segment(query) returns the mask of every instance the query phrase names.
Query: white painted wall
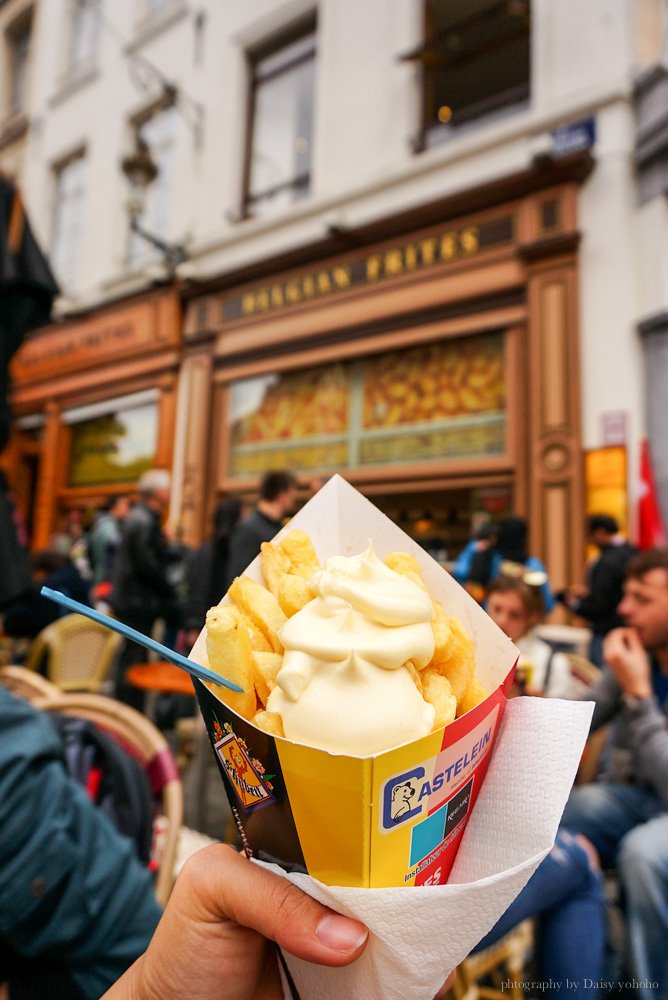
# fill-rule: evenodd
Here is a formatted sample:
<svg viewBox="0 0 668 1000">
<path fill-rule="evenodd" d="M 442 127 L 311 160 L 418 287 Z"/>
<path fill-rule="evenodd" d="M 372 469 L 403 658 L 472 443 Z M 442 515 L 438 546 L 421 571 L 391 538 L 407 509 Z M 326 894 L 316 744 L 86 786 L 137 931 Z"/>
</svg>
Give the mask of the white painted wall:
<svg viewBox="0 0 668 1000">
<path fill-rule="evenodd" d="M 172 20 L 160 31 L 143 37 L 139 31 L 143 0 L 103 0 L 104 13 L 128 47 L 104 29 L 100 34 L 96 74 L 77 89 L 57 96 L 65 43 L 64 0 L 40 0 L 33 85 L 35 124 L 29 139 L 24 186 L 35 228 L 48 246 L 53 208 L 51 166 L 81 144 L 89 151 L 89 183 L 84 256 L 75 304 L 87 305 L 128 291 L 146 279 L 125 273 L 124 253 L 127 230 L 124 181 L 118 165 L 129 144 L 130 120 L 158 95 L 157 85 L 139 91 L 129 72 L 128 53 L 143 55 L 171 80 L 201 108 L 203 128 L 199 147 L 186 114 L 179 116 L 170 239 L 188 242 L 197 276 L 206 277 L 305 244 L 323 235 L 328 223 L 367 224 L 395 212 L 481 184 L 528 166 L 535 152 L 548 145 L 551 127 L 594 114 L 597 118 L 596 168 L 581 193 L 581 309 L 585 446 L 600 444 L 600 417 L 607 411 L 629 411 L 633 443 L 643 431 L 641 358 L 634 323 L 667 299 L 665 249 L 638 269 L 641 247 L 666 233 L 666 203 L 635 208 L 632 166 L 633 133 L 630 101 L 633 69 L 638 63 L 638 8 L 629 0 L 533 0 L 534 33 L 532 102 L 528 110 L 416 156 L 409 148 L 420 122 L 417 70 L 397 57 L 417 44 L 421 34 L 420 3 L 409 0 L 171 0 Z M 279 217 L 234 222 L 240 205 L 247 90 L 246 50 L 317 7 L 318 47 L 313 196 Z M 199 10 L 207 16 L 201 60 L 196 59 L 194 17 Z"/>
</svg>

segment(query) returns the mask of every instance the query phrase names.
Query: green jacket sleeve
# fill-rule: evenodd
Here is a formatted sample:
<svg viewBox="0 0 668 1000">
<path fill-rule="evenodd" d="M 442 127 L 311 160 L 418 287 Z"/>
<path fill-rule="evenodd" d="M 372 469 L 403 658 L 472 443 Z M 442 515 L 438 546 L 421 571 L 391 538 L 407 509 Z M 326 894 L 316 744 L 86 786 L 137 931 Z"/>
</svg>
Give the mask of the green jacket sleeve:
<svg viewBox="0 0 668 1000">
<path fill-rule="evenodd" d="M 89 996 L 98 997 L 146 947 L 160 916 L 149 874 L 136 859 L 131 841 L 119 835 L 104 815 L 94 807 L 81 787 L 68 777 L 61 759 L 59 740 L 44 717 L 0 687 L 0 938 L 22 956 L 43 956 L 59 960 Z"/>
</svg>

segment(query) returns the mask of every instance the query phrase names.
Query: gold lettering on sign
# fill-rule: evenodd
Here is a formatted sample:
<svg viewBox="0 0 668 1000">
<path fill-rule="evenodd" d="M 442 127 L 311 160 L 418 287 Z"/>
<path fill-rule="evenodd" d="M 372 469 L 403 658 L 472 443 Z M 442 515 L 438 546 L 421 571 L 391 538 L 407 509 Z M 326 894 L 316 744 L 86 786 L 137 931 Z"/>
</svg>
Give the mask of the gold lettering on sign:
<svg viewBox="0 0 668 1000">
<path fill-rule="evenodd" d="M 469 226 L 462 230 L 460 236 L 460 244 L 463 251 L 468 255 L 470 255 L 478 252 L 479 248 L 479 229 L 475 226 Z"/>
<path fill-rule="evenodd" d="M 403 270 L 403 258 L 400 250 L 390 250 L 385 254 L 384 263 L 385 274 L 389 276 L 400 274 Z"/>
<path fill-rule="evenodd" d="M 457 255 L 457 236 L 456 232 L 448 232 L 441 238 L 440 253 L 442 260 L 449 260 L 454 259 Z"/>
<path fill-rule="evenodd" d="M 409 244 L 405 249 L 405 263 L 406 269 L 410 271 L 416 269 L 418 261 L 416 248 L 414 244 Z"/>
<path fill-rule="evenodd" d="M 423 265 L 430 265 L 434 263 L 436 258 L 436 251 L 437 243 L 434 238 L 429 238 L 420 241 L 419 246 Z"/>
<path fill-rule="evenodd" d="M 371 255 L 366 262 L 366 275 L 367 279 L 372 280 L 377 279 L 381 273 L 381 259 L 379 255 Z"/>
<path fill-rule="evenodd" d="M 335 284 L 338 289 L 345 289 L 350 287 L 351 281 L 351 274 L 349 266 L 338 266 L 334 268 L 333 275 Z"/>
<path fill-rule="evenodd" d="M 286 301 L 290 304 L 294 304 L 300 302 L 302 299 L 301 291 L 296 281 L 292 280 L 286 283 L 285 294 Z"/>
<path fill-rule="evenodd" d="M 441 263 L 453 262 L 477 254 L 481 249 L 481 231 L 479 226 L 471 225 L 458 229 L 451 229 L 439 234 L 376 252 L 350 263 L 340 264 L 293 276 L 286 280 L 248 290 L 229 302 L 230 310 L 234 315 L 250 316 L 270 310 L 303 303 L 308 300 L 346 290 L 365 281 L 372 282 L 409 273 Z M 487 239 L 487 246 L 508 242 L 512 233 L 512 217 L 506 221 L 509 235 L 500 235 L 495 241 Z"/>
</svg>

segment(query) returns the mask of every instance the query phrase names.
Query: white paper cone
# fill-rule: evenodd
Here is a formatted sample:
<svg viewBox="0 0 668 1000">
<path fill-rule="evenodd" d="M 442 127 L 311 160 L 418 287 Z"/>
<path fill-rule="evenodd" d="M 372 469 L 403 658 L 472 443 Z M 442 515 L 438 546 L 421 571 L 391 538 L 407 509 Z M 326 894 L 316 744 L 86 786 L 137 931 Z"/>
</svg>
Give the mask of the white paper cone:
<svg viewBox="0 0 668 1000">
<path fill-rule="evenodd" d="M 431 1000 L 451 970 L 459 964 L 502 915 L 551 848 L 589 730 L 593 704 L 520 697 L 510 702 L 486 780 L 470 821 L 447 885 L 381 889 L 328 887 L 304 874 L 291 874 L 267 865 L 334 910 L 365 922 L 372 933 L 364 955 L 348 968 L 330 969 L 285 956 L 302 1000 Z M 335 829 L 333 825 L 332 850 L 336 851 Z"/>
</svg>

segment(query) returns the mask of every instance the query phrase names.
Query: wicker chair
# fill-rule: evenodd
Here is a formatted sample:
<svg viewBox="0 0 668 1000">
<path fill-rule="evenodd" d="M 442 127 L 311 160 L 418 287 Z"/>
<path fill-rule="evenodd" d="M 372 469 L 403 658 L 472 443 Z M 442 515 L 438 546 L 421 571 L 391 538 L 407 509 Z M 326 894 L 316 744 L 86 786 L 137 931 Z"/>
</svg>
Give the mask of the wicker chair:
<svg viewBox="0 0 668 1000">
<path fill-rule="evenodd" d="M 47 673 L 50 681 L 62 691 L 79 691 L 98 692 L 108 675 L 123 642 L 122 637 L 100 624 L 78 614 L 70 614 L 57 620 L 41 631 L 32 643 L 25 665 L 29 669 L 36 669 L 45 655 L 47 659 Z"/>
<path fill-rule="evenodd" d="M 57 697 L 60 693 L 58 688 L 37 672 L 20 666 L 12 665 L 0 667 L 0 684 L 12 693 L 28 701 L 32 702 L 38 699 Z"/>
<path fill-rule="evenodd" d="M 155 894 L 162 905 L 166 903 L 173 885 L 179 835 L 183 820 L 183 789 L 171 751 L 160 731 L 145 717 L 135 710 L 110 698 L 93 694 L 58 694 L 35 701 L 35 707 L 48 711 L 61 713 L 90 720 L 111 736 L 143 765 L 148 776 L 156 808 L 154 827 L 154 840 L 158 841 L 153 863 L 156 869 Z"/>
<path fill-rule="evenodd" d="M 467 958 L 458 966 L 455 980 L 448 994 L 439 994 L 439 996 L 450 996 L 454 1000 L 521 1000 L 525 997 L 522 982 L 527 955 L 531 950 L 533 942 L 533 923 L 528 920 L 523 922 L 495 944 Z M 509 988 L 503 989 L 503 979 L 511 984 Z"/>
</svg>

